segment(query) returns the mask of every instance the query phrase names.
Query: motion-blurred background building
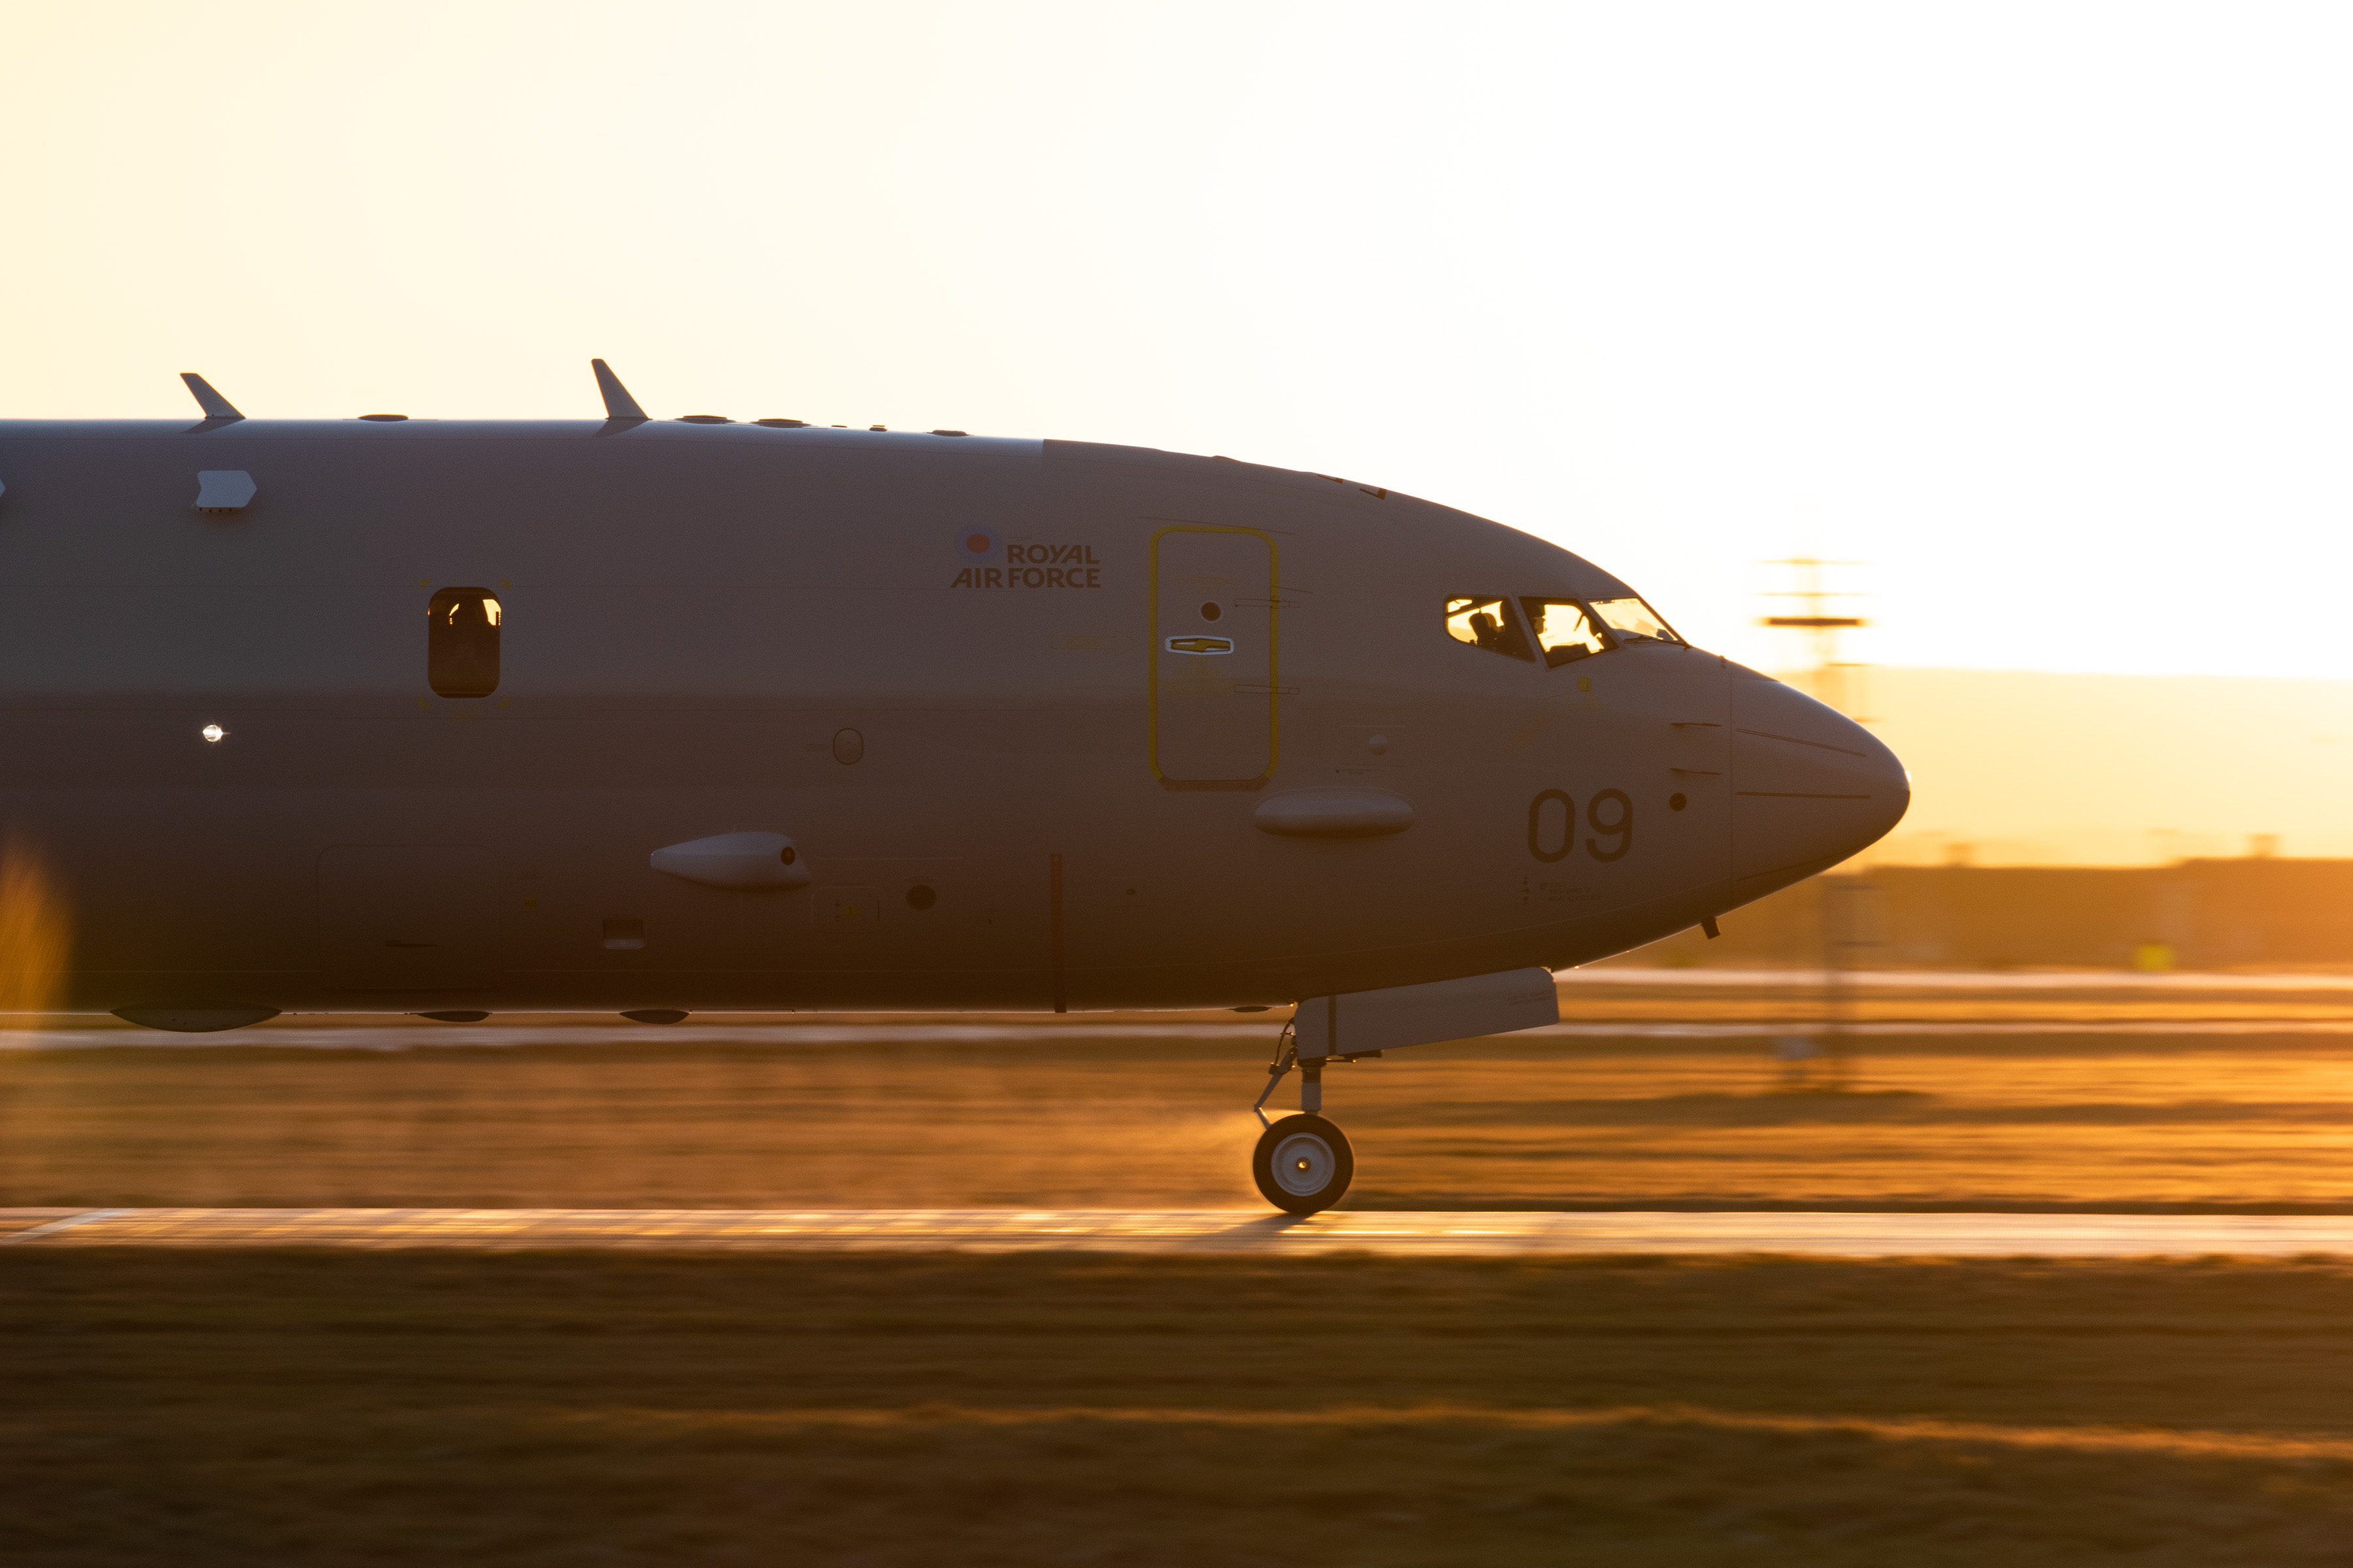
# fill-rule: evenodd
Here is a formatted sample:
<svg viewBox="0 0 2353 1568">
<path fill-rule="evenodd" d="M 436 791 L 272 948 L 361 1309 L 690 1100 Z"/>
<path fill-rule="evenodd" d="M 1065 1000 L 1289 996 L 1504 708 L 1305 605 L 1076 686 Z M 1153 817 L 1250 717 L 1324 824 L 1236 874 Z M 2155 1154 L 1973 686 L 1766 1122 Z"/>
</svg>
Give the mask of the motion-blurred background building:
<svg viewBox="0 0 2353 1568">
<path fill-rule="evenodd" d="M 2353 859 L 2294 859 L 2253 856 L 2235 859 L 2190 859 L 2158 867 L 2009 867 L 1883 865 L 1811 879 L 1725 917 L 1715 942 L 1694 931 L 1639 951 L 1623 963 L 1809 967 L 1822 963 L 1825 922 L 1843 936 L 1847 966 L 1871 968 L 2069 966 L 2107 968 L 2353 968 Z"/>
<path fill-rule="evenodd" d="M 2323 680 L 1883 668 L 1866 670 L 1852 701 L 1910 768 L 1916 795 L 1905 822 L 1862 859 L 1725 917 L 1717 942 L 1690 931 L 1628 956 L 1631 963 L 1814 965 L 1823 963 L 1825 896 L 1832 935 L 1853 967 L 2353 968 L 2353 683 Z"/>
</svg>

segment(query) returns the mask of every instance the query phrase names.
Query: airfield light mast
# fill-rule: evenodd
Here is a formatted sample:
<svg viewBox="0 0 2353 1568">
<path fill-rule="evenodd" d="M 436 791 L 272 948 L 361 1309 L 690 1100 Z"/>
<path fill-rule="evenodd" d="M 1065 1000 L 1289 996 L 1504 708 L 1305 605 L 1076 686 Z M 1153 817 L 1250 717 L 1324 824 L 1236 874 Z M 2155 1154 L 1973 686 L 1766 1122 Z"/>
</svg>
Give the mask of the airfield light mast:
<svg viewBox="0 0 2353 1568">
<path fill-rule="evenodd" d="M 1863 939 L 1860 903 L 1873 889 L 1860 874 L 1824 874 L 1817 879 L 1820 965 L 1820 1015 L 1816 1039 L 1786 1036 L 1779 1045 L 1785 1088 L 1840 1090 L 1850 1087 L 1852 1064 L 1852 986 L 1850 974 L 1857 950 L 1873 944 Z M 1817 700 L 1853 718 L 1850 672 L 1861 667 L 1837 658 L 1840 633 L 1869 625 L 1862 617 L 1833 613 L 1832 601 L 1855 595 L 1823 587 L 1822 568 L 1862 564 L 1800 555 L 1765 563 L 1791 569 L 1798 586 L 1765 597 L 1799 600 L 1799 613 L 1762 616 L 1764 626 L 1802 632 L 1812 659 L 1806 679 Z M 1811 1069 L 1814 1057 L 1820 1057 L 1823 1072 L 1818 1085 Z"/>
<path fill-rule="evenodd" d="M 1803 631 L 1813 659 L 1809 679 L 1819 700 L 1852 716 L 1845 672 L 1857 667 L 1838 660 L 1838 637 L 1841 631 L 1865 627 L 1869 623 L 1859 616 L 1832 614 L 1831 601 L 1855 595 L 1823 588 L 1821 569 L 1827 566 L 1858 565 L 1862 563 L 1829 561 L 1809 556 L 1796 556 L 1765 563 L 1792 568 L 1799 584 L 1795 589 L 1764 595 L 1768 598 L 1801 600 L 1802 613 L 1767 616 L 1759 623 L 1767 626 Z"/>
</svg>

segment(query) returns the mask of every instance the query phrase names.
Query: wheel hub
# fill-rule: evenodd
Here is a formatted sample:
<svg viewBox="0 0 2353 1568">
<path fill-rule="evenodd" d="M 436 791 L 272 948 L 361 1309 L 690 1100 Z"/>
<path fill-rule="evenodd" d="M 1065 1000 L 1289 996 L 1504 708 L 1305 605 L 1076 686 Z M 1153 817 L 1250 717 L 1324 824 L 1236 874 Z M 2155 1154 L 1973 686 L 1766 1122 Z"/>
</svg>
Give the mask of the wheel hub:
<svg viewBox="0 0 2353 1568">
<path fill-rule="evenodd" d="M 1324 1140 L 1312 1132 L 1299 1132 L 1287 1137 L 1277 1146 L 1271 1163 L 1275 1181 L 1288 1193 L 1305 1198 L 1318 1194 L 1331 1183 L 1338 1163 L 1335 1152 Z"/>
</svg>

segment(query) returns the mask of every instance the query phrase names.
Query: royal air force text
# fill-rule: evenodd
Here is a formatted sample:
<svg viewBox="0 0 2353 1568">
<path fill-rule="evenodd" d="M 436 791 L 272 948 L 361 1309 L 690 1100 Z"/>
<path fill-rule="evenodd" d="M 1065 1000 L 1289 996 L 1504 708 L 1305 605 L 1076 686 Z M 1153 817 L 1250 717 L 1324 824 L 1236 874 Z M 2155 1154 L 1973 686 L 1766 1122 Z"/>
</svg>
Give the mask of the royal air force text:
<svg viewBox="0 0 2353 1568">
<path fill-rule="evenodd" d="M 1007 544 L 1005 566 L 971 566 L 961 570 L 949 586 L 953 588 L 994 589 L 1100 589 L 1101 563 L 1089 544 Z"/>
</svg>

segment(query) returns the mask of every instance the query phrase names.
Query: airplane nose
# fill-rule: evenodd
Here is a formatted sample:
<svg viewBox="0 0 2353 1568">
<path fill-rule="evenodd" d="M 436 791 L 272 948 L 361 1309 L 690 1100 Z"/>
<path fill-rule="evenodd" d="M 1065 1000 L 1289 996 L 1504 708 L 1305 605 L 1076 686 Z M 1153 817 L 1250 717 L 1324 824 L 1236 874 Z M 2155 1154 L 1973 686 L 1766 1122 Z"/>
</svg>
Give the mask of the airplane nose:
<svg viewBox="0 0 2353 1568">
<path fill-rule="evenodd" d="M 1731 686 L 1733 814 L 1732 871 L 1736 892 L 1746 900 L 1835 865 L 1871 845 L 1893 828 L 1909 808 L 1909 777 L 1894 753 L 1871 732 L 1833 709 L 1783 683 L 1735 666 Z"/>
</svg>

